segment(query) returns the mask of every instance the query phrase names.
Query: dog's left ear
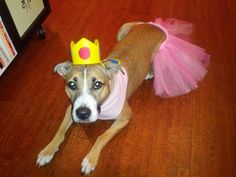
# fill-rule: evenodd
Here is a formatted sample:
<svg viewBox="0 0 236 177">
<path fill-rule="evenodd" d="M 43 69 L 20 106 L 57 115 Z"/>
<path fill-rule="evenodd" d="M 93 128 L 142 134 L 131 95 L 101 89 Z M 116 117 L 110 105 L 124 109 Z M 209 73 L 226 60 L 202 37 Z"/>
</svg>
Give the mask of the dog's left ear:
<svg viewBox="0 0 236 177">
<path fill-rule="evenodd" d="M 114 59 L 109 59 L 103 63 L 103 65 L 107 74 L 109 76 L 110 80 L 114 74 L 115 75 L 118 71 L 120 71 L 124 74 L 125 74 L 122 68 L 122 66 L 121 66 L 119 61 Z"/>
<path fill-rule="evenodd" d="M 70 69 L 72 65 L 72 63 L 68 61 L 67 61 L 60 63 L 55 66 L 54 68 L 54 72 L 58 73 L 61 77 L 65 78 L 68 73 L 68 72 Z"/>
</svg>

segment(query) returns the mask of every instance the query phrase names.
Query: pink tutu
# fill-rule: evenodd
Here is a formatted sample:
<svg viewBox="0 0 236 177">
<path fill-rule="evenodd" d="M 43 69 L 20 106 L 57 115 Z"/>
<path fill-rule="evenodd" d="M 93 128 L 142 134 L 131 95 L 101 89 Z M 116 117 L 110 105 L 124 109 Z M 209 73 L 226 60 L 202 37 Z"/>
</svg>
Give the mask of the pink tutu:
<svg viewBox="0 0 236 177">
<path fill-rule="evenodd" d="M 154 70 L 154 87 L 156 95 L 163 97 L 172 97 L 186 94 L 198 87 L 197 83 L 203 79 L 207 72 L 206 68 L 209 62 L 209 56 L 204 49 L 188 42 L 190 36 L 192 32 L 192 24 L 186 22 L 171 18 L 164 21 L 160 18 L 158 18 L 153 22 L 149 23 L 159 28 L 165 32 L 166 36 L 166 40 L 161 45 L 159 50 L 156 54 L 154 58 L 153 64 Z"/>
</svg>

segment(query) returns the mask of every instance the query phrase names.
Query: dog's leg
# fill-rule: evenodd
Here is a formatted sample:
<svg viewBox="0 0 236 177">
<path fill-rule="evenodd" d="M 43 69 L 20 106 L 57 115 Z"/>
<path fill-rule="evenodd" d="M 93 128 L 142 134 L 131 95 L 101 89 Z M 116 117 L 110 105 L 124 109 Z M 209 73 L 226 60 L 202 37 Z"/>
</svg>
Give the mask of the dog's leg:
<svg viewBox="0 0 236 177">
<path fill-rule="evenodd" d="M 54 155 L 58 150 L 61 143 L 63 142 L 65 135 L 66 132 L 71 125 L 73 121 L 72 122 L 71 113 L 71 104 L 67 109 L 64 119 L 62 123 L 57 132 L 52 140 L 38 155 L 37 162 L 36 162 L 39 167 L 44 165 L 50 162 L 52 159 Z"/>
<path fill-rule="evenodd" d="M 105 131 L 102 135 L 98 137 L 95 143 L 90 151 L 84 159 L 81 165 L 81 171 L 82 173 L 87 175 L 88 174 L 95 170 L 100 154 L 101 151 L 106 144 L 123 128 L 127 125 L 132 115 L 132 111 L 128 104 L 126 102 L 123 110 L 109 129 Z"/>
</svg>

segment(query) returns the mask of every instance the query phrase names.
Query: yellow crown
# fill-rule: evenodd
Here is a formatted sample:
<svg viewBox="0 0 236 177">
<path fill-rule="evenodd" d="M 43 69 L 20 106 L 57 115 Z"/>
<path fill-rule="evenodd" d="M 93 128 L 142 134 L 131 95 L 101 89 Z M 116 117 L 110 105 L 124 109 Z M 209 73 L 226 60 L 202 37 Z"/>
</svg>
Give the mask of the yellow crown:
<svg viewBox="0 0 236 177">
<path fill-rule="evenodd" d="M 82 64 L 96 64 L 101 63 L 100 57 L 100 53 L 99 44 L 98 40 L 95 40 L 94 43 L 90 41 L 85 38 L 83 38 L 75 44 L 74 44 L 73 40 L 70 45 L 71 49 L 71 53 L 72 59 L 74 65 Z"/>
</svg>

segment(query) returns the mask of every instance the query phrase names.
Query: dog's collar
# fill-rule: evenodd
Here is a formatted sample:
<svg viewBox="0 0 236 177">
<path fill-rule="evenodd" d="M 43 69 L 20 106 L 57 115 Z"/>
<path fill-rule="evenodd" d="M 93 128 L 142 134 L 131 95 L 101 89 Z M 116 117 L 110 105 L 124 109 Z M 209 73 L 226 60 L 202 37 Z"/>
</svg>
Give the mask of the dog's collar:
<svg viewBox="0 0 236 177">
<path fill-rule="evenodd" d="M 125 102 L 127 89 L 128 78 L 126 70 L 123 68 L 122 67 L 122 71 L 118 71 L 115 77 L 114 82 L 114 86 L 110 95 L 109 96 L 101 106 L 101 112 L 99 115 L 98 119 L 103 120 L 109 120 L 116 119 L 117 117 L 121 112 L 123 108 Z"/>
</svg>

